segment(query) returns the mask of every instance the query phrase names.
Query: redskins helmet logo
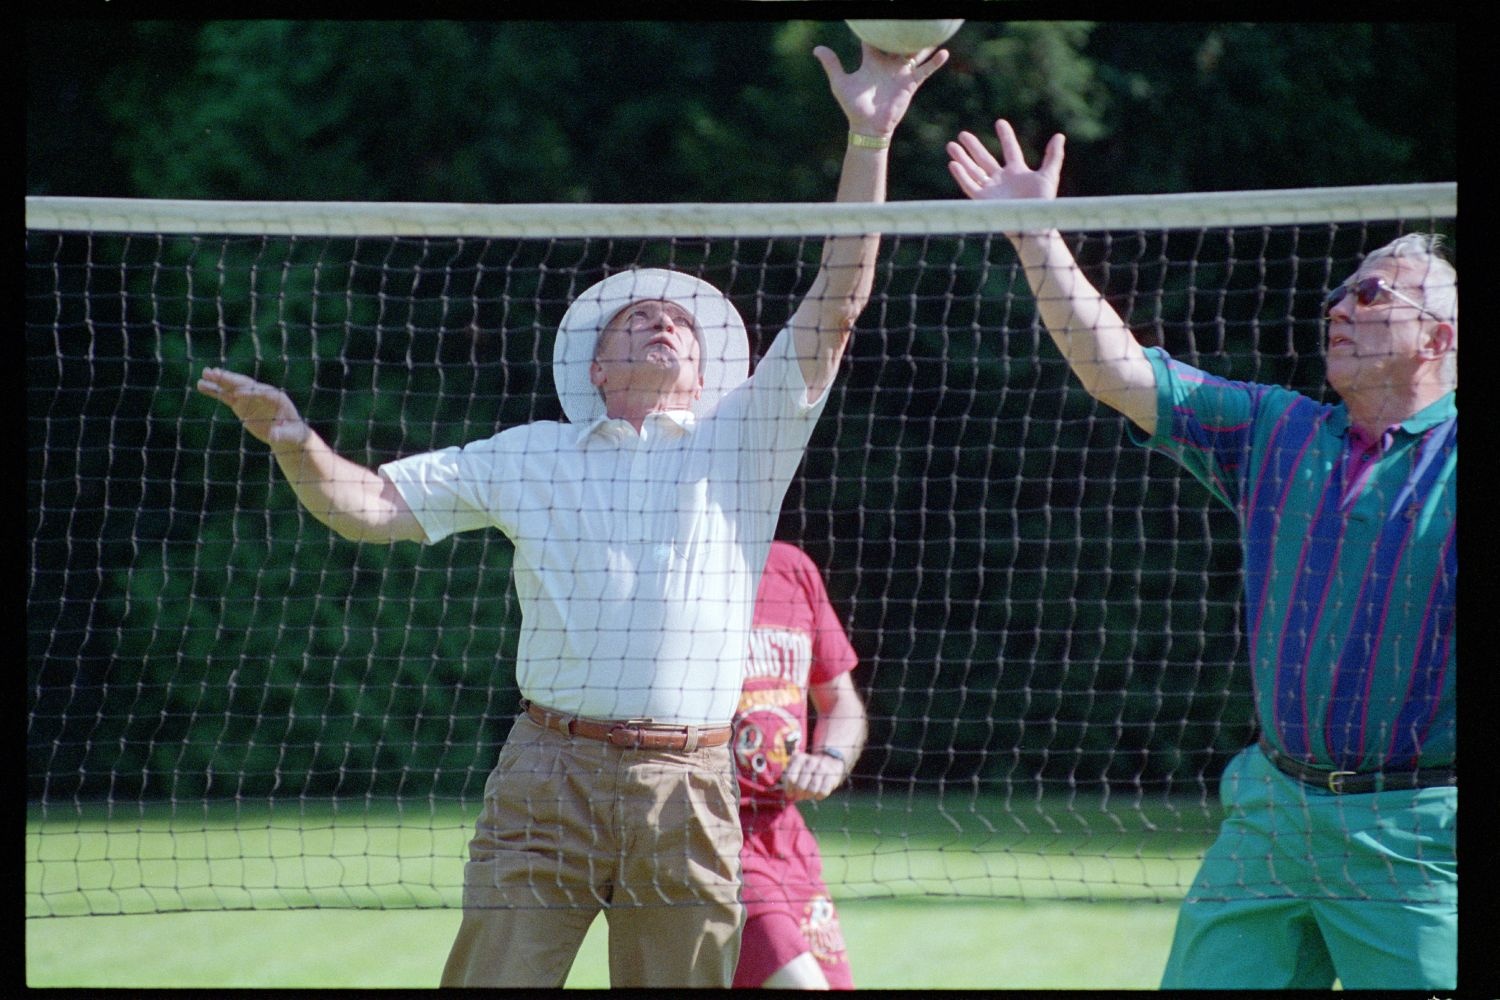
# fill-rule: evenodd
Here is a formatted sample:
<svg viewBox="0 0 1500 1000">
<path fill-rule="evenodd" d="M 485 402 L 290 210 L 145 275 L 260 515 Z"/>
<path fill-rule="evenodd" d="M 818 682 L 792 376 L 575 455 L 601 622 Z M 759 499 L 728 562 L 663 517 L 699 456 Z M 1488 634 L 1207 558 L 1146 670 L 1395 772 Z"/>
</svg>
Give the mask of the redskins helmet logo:
<svg viewBox="0 0 1500 1000">
<path fill-rule="evenodd" d="M 776 789 L 791 755 L 801 743 L 802 735 L 800 724 L 789 712 L 777 707 L 759 707 L 735 718 L 733 747 L 740 784 L 748 791 L 768 791 Z"/>
<path fill-rule="evenodd" d="M 838 960 L 846 950 L 846 946 L 833 902 L 828 896 L 818 895 L 807 901 L 800 923 L 801 930 L 811 946 L 811 951 L 819 961 L 827 964 Z"/>
</svg>

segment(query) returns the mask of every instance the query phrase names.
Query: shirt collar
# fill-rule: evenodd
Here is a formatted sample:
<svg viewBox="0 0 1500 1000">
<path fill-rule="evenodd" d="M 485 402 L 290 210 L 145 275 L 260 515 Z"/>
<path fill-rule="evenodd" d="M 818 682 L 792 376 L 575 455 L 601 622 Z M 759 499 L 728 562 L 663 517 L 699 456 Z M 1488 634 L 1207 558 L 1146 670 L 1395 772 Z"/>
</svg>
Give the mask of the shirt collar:
<svg viewBox="0 0 1500 1000">
<path fill-rule="evenodd" d="M 681 409 L 655 412 L 646 415 L 641 433 L 637 435 L 633 426 L 626 420 L 602 416 L 583 427 L 576 440 L 580 446 L 591 437 L 597 434 L 610 436 L 616 439 L 626 435 L 644 440 L 658 434 L 682 436 L 692 431 L 697 419 L 691 410 Z"/>
<path fill-rule="evenodd" d="M 1456 390 L 1452 390 L 1399 425 L 1402 429 L 1415 434 L 1419 434 L 1456 416 Z"/>
<path fill-rule="evenodd" d="M 1439 424 L 1456 416 L 1456 390 L 1452 390 L 1417 413 L 1394 426 L 1398 429 L 1414 435 L 1419 435 Z M 1346 406 L 1341 402 L 1329 416 L 1329 429 L 1336 435 L 1345 436 L 1351 427 Z"/>
</svg>

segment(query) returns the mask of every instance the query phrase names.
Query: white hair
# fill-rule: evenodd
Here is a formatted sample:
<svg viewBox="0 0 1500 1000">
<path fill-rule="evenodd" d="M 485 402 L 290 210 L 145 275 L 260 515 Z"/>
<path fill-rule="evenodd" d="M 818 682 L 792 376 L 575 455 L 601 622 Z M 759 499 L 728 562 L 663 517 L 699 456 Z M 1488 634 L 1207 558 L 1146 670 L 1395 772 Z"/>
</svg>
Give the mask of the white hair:
<svg viewBox="0 0 1500 1000">
<path fill-rule="evenodd" d="M 1444 375 L 1457 384 L 1457 359 L 1456 348 L 1458 321 L 1458 308 L 1456 267 L 1443 255 L 1443 239 L 1440 234 L 1413 232 L 1400 237 L 1366 255 L 1359 270 L 1365 270 L 1375 263 L 1388 258 L 1399 258 L 1416 261 L 1420 264 L 1422 300 L 1424 307 L 1450 324 L 1454 331 L 1454 350 L 1448 352 L 1443 365 Z"/>
</svg>

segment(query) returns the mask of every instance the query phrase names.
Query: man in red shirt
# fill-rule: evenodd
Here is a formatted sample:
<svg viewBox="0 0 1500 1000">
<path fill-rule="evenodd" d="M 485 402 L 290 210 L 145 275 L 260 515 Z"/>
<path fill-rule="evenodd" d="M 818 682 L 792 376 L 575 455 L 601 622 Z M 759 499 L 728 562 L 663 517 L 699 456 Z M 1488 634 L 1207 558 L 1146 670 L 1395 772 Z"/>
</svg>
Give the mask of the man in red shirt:
<svg viewBox="0 0 1500 1000">
<path fill-rule="evenodd" d="M 794 545 L 774 541 L 759 585 L 741 704 L 734 720 L 733 748 L 741 793 L 743 892 L 746 920 L 734 987 L 854 989 L 836 909 L 824 883 L 819 846 L 794 803 L 825 798 L 846 779 L 866 740 L 866 710 L 849 674 L 859 661 L 828 599 L 822 576 L 809 557 Z M 809 694 L 817 711 L 811 740 L 807 740 Z"/>
</svg>

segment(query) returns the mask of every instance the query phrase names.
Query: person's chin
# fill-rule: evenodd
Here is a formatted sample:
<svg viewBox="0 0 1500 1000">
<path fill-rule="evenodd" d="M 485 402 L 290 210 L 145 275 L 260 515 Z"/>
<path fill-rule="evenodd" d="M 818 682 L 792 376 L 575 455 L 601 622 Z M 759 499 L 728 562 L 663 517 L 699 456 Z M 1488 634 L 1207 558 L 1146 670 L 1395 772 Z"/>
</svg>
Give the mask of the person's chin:
<svg viewBox="0 0 1500 1000">
<path fill-rule="evenodd" d="M 1389 370 L 1374 366 L 1328 364 L 1324 380 L 1342 397 L 1347 397 L 1350 393 L 1391 387 L 1392 374 Z"/>
<path fill-rule="evenodd" d="M 1325 378 L 1329 385 L 1341 393 L 1356 381 L 1360 370 L 1354 359 L 1335 355 L 1327 355 L 1325 359 Z"/>
</svg>

